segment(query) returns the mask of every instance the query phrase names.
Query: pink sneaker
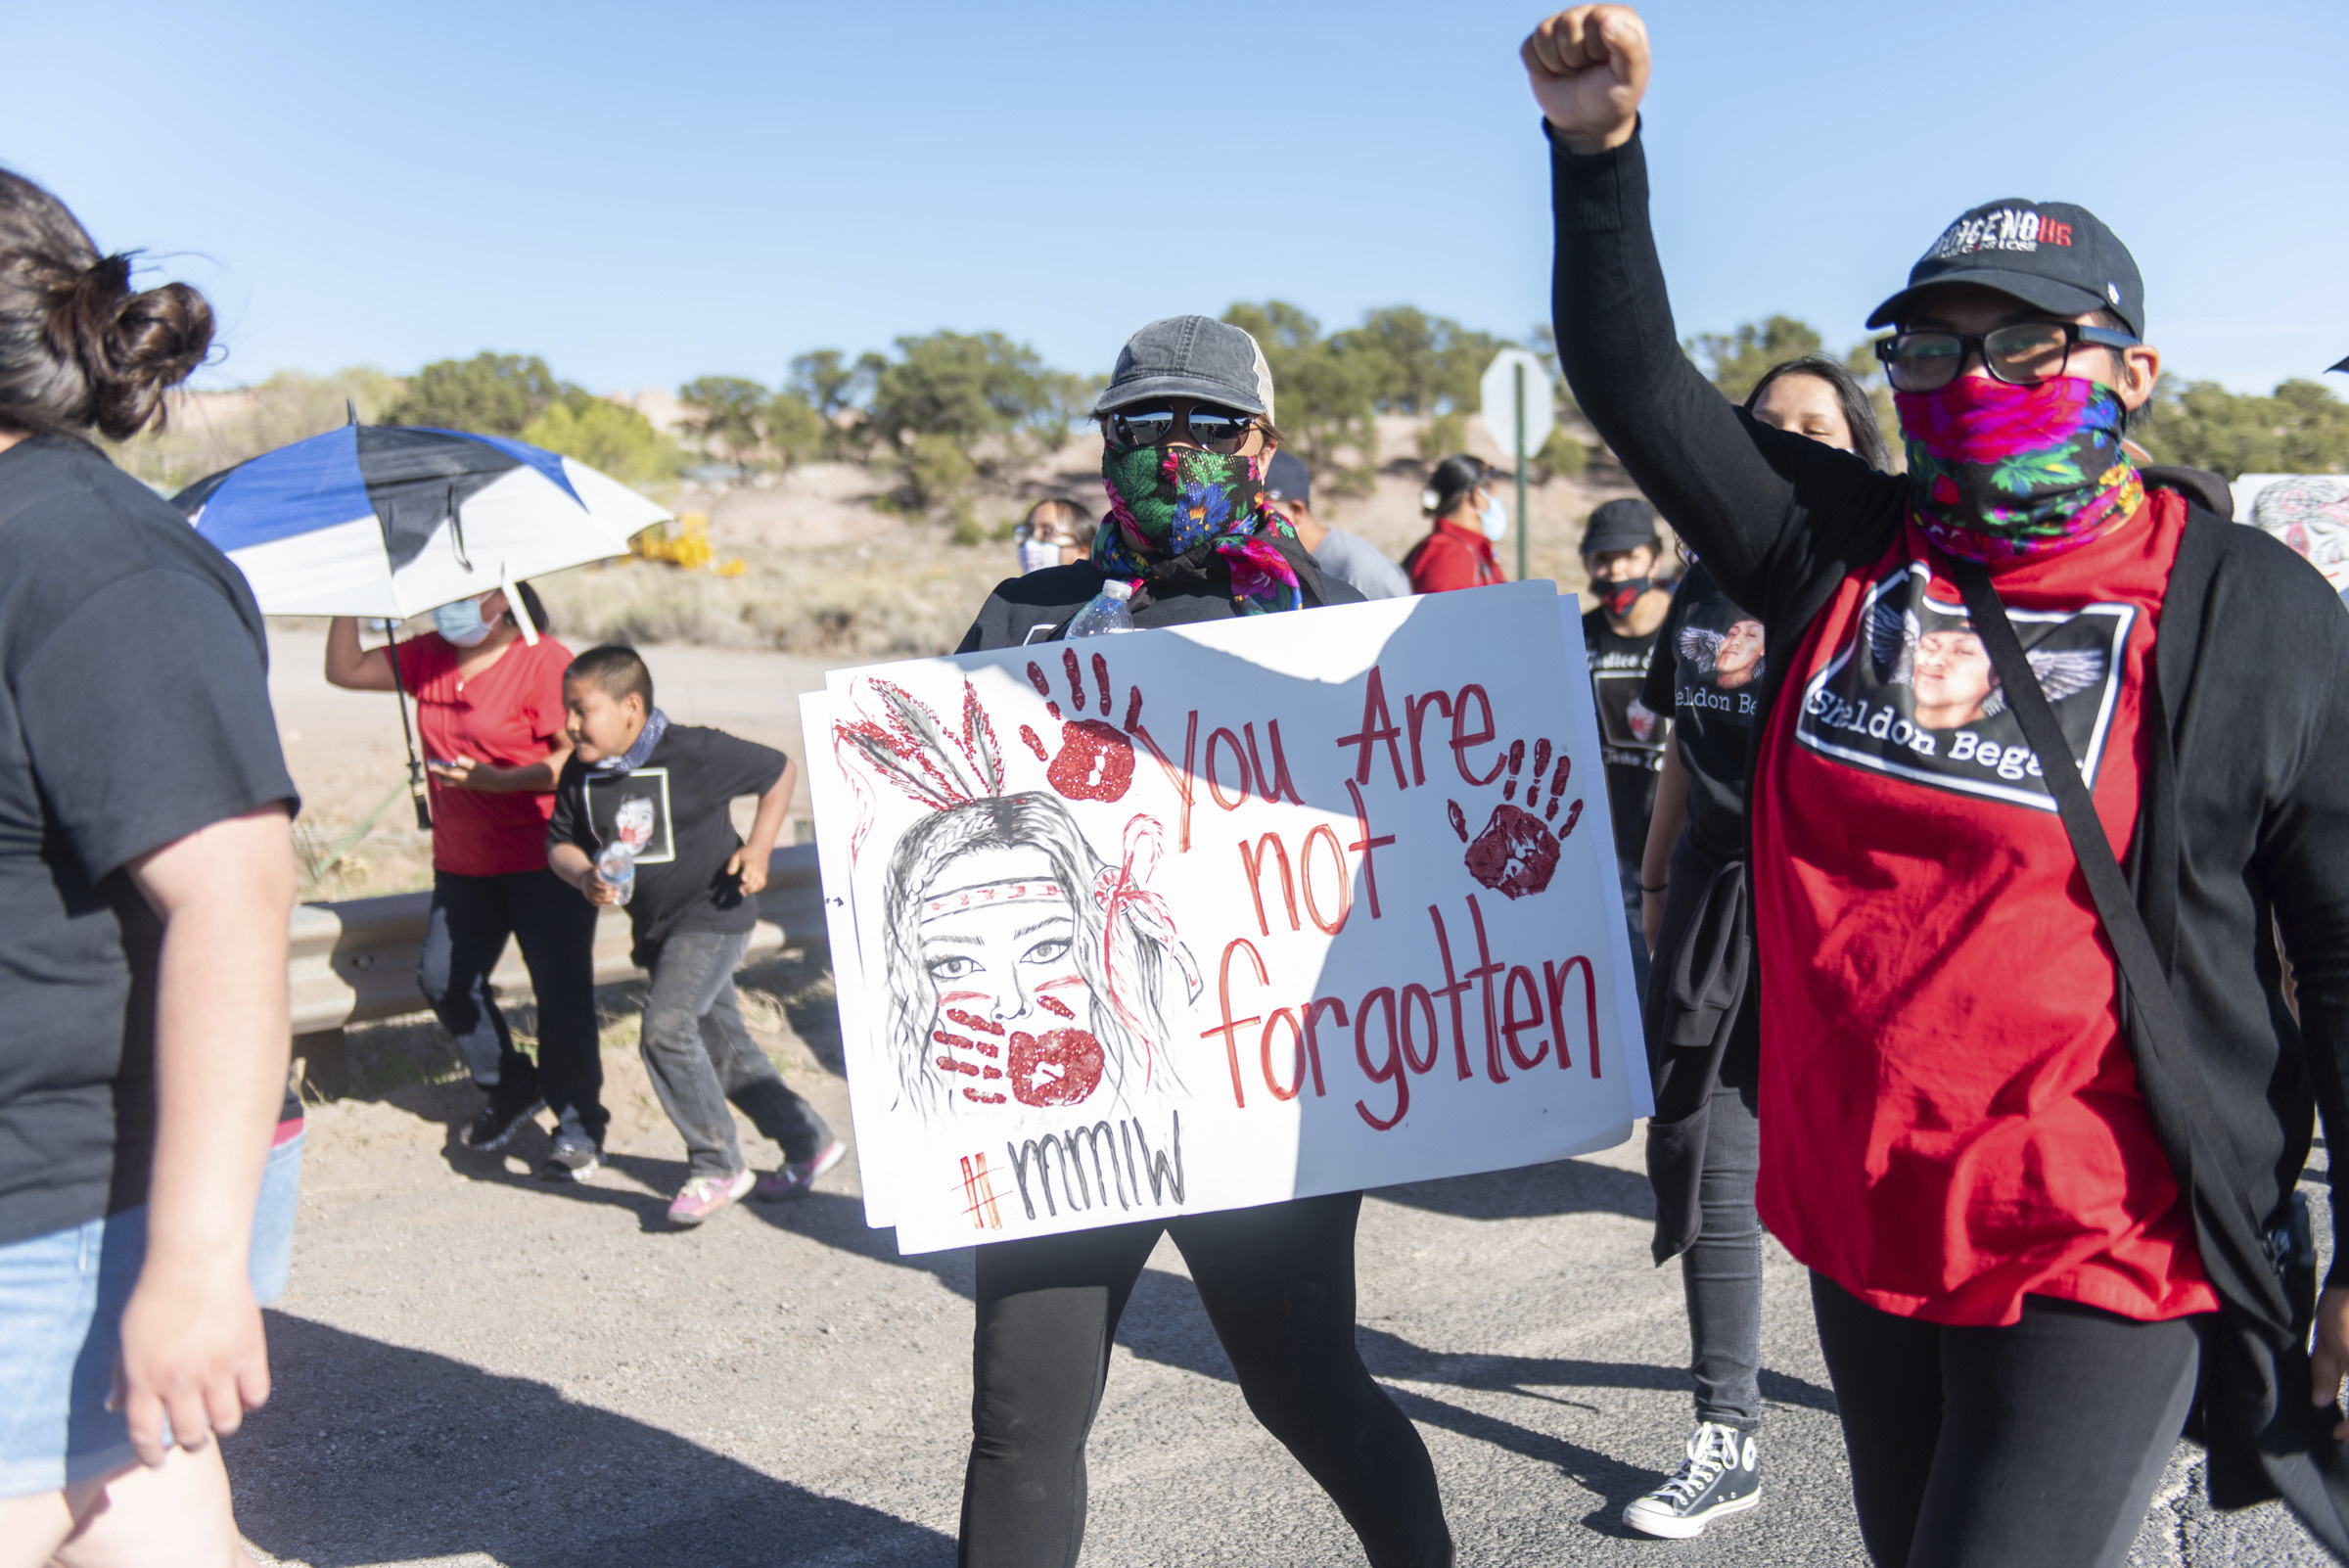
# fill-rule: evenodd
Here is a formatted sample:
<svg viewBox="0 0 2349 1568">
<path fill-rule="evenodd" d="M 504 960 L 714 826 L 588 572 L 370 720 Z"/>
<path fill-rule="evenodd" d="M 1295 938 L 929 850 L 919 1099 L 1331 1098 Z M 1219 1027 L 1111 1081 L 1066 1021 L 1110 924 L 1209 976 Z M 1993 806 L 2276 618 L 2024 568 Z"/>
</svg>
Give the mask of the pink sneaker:
<svg viewBox="0 0 2349 1568">
<path fill-rule="evenodd" d="M 847 1153 L 846 1144 L 834 1137 L 808 1161 L 783 1164 L 773 1175 L 761 1178 L 757 1182 L 756 1196 L 762 1201 L 782 1201 L 804 1196 L 811 1187 L 813 1182 L 840 1163 Z"/>
<path fill-rule="evenodd" d="M 697 1225 L 752 1190 L 756 1179 L 748 1169 L 727 1176 L 699 1177 L 687 1182 L 669 1206 L 668 1216 L 672 1223 L 683 1226 Z"/>
</svg>

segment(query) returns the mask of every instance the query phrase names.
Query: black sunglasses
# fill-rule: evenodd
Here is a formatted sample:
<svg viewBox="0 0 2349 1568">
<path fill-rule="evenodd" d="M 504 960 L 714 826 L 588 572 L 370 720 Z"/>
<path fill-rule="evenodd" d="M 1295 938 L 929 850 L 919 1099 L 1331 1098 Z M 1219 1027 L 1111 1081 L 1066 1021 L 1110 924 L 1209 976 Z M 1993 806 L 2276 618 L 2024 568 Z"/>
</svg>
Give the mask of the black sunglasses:
<svg viewBox="0 0 2349 1568">
<path fill-rule="evenodd" d="M 2031 386 L 2066 373 L 2070 354 L 2082 345 L 2120 349 L 2142 346 L 2142 340 L 2126 333 L 2066 322 L 2017 322 L 1977 335 L 1938 331 L 1904 331 L 1877 342 L 1873 347 L 1895 391 L 1915 392 L 1937 390 L 1957 378 L 1969 356 L 1978 354 L 1992 377 L 2008 385 Z"/>
<path fill-rule="evenodd" d="M 1221 455 L 1237 453 L 1258 422 L 1256 417 L 1212 404 L 1176 401 L 1166 404 L 1142 404 L 1111 411 L 1104 417 L 1113 442 L 1126 446 L 1157 446 L 1176 438 L 1177 433 L 1205 450 Z"/>
</svg>

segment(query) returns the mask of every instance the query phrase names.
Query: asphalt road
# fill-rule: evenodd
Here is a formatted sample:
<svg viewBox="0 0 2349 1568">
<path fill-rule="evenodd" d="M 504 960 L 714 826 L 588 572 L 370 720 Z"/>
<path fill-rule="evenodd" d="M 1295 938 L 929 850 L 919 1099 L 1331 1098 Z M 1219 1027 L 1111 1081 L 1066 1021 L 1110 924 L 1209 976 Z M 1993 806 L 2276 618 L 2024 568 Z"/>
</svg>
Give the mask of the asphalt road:
<svg viewBox="0 0 2349 1568">
<path fill-rule="evenodd" d="M 950 1563 L 967 1418 L 969 1254 L 898 1258 L 888 1234 L 864 1227 L 851 1165 L 794 1207 L 742 1206 L 698 1232 L 670 1233 L 660 1215 L 682 1160 L 625 1153 L 594 1184 L 551 1187 L 524 1174 L 535 1143 L 478 1157 L 452 1141 L 470 1090 L 415 1087 L 316 1115 L 292 1291 L 269 1316 L 278 1393 L 228 1447 L 243 1527 L 265 1560 L 327 1565 L 816 1565 Z M 1767 1271 L 1765 1505 L 1691 1544 L 1627 1536 L 1617 1515 L 1674 1462 L 1689 1419 L 1679 1272 L 1646 1262 L 1648 1199 L 1632 1145 L 1592 1159 L 1379 1192 L 1364 1207 L 1359 1245 L 1363 1355 L 1428 1437 L 1464 1563 L 1863 1563 L 1828 1383 L 1808 1323 L 1801 1270 L 1773 1247 Z M 1087 1565 L 1352 1564 L 1361 1556 L 1334 1509 L 1248 1415 L 1174 1249 L 1162 1244 L 1127 1314 L 1092 1453 Z M 2140 1545 L 2141 1563 L 2318 1563 L 2322 1558 L 2276 1506 L 2223 1519 L 2208 1512 L 2183 1448 Z M 845 1125 L 844 1085 L 821 1078 L 809 1091 Z"/>
</svg>

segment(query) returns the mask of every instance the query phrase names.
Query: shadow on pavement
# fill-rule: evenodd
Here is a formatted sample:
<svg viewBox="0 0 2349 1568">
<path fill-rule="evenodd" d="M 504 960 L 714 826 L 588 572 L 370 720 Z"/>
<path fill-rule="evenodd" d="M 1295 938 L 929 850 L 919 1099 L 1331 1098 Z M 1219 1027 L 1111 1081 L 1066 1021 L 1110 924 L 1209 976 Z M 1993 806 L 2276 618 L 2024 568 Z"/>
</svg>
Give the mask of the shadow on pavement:
<svg viewBox="0 0 2349 1568">
<path fill-rule="evenodd" d="M 1374 1189 L 1371 1195 L 1385 1202 L 1458 1218 L 1485 1220 L 1530 1218 L 1582 1213 L 1610 1213 L 1640 1220 L 1653 1220 L 1653 1191 L 1644 1176 L 1580 1160 L 1566 1160 L 1509 1170 Z"/>
<path fill-rule="evenodd" d="M 569 1401 L 546 1383 L 496 1375 L 434 1354 L 393 1347 L 273 1311 L 267 1314 L 278 1391 L 226 1447 L 239 1523 L 249 1538 L 271 1554 L 327 1568 L 481 1552 L 511 1568 L 571 1568 L 583 1563 L 716 1568 L 758 1565 L 948 1564 L 955 1553 L 950 1538 L 872 1508 L 806 1491 L 631 1418 Z"/>
<path fill-rule="evenodd" d="M 1382 1330 L 1358 1325 L 1357 1335 L 1366 1367 L 1377 1377 L 1482 1390 L 1519 1392 L 1540 1400 L 1552 1398 L 1533 1391 L 1545 1388 L 1622 1388 L 1687 1392 L 1693 1385 L 1683 1368 L 1660 1365 L 1430 1351 Z M 1764 1401 L 1835 1414 L 1837 1408 L 1832 1391 L 1803 1379 L 1765 1367 L 1759 1377 Z"/>
</svg>

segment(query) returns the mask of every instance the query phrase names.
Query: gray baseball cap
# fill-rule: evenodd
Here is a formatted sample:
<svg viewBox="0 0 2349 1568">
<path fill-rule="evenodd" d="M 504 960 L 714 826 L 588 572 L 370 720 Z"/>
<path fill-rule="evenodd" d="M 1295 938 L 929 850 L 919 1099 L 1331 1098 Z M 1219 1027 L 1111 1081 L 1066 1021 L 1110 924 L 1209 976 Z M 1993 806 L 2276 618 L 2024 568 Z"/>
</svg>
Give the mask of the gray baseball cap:
<svg viewBox="0 0 2349 1568">
<path fill-rule="evenodd" d="M 1095 403 L 1096 414 L 1162 398 L 1188 398 L 1216 403 L 1274 420 L 1274 393 L 1268 366 L 1254 337 L 1242 329 L 1200 315 L 1184 315 L 1153 321 L 1132 335 L 1119 354 L 1111 380 Z"/>
</svg>

